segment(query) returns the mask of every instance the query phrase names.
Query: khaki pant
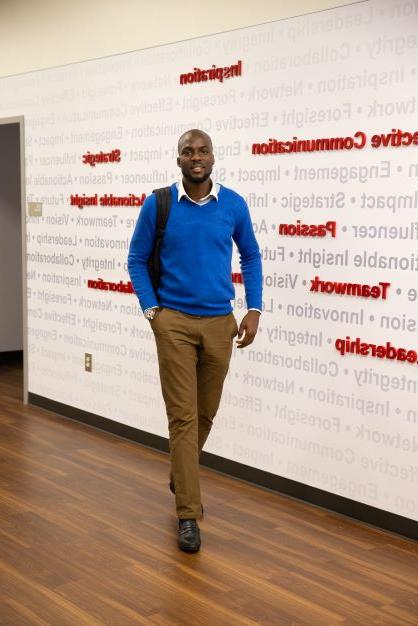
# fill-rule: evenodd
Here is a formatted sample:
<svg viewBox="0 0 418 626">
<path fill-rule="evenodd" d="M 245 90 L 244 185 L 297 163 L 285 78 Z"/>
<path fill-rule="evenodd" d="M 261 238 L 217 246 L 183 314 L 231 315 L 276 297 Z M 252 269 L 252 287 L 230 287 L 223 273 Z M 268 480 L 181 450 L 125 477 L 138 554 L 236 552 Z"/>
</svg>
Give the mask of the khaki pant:
<svg viewBox="0 0 418 626">
<path fill-rule="evenodd" d="M 160 308 L 151 322 L 156 341 L 161 384 L 168 420 L 170 457 L 171 461 L 171 476 L 175 486 L 176 506 L 177 515 L 180 519 L 200 518 L 202 514 L 199 478 L 199 456 L 211 429 L 220 402 L 224 380 L 228 370 L 232 349 L 232 341 L 239 331 L 233 313 L 220 316 L 196 316 L 165 308 Z"/>
</svg>

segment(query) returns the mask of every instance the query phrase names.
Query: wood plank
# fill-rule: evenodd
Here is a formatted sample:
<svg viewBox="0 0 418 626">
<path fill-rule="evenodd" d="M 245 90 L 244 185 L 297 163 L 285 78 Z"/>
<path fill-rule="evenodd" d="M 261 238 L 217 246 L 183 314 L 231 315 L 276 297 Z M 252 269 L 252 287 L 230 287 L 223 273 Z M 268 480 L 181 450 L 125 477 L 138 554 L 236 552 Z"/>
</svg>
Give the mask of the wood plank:
<svg viewBox="0 0 418 626">
<path fill-rule="evenodd" d="M 169 465 L 167 455 L 72 421 L 38 407 L 22 405 L 22 372 L 15 365 L 0 364 L 0 623 L 16 626 L 134 626 L 141 623 L 159 626 L 313 626 L 366 625 L 397 626 L 418 624 L 418 544 L 332 513 L 202 468 L 201 479 L 206 516 L 201 522 L 202 550 L 191 556 L 178 550 L 174 499 L 168 488 Z"/>
</svg>

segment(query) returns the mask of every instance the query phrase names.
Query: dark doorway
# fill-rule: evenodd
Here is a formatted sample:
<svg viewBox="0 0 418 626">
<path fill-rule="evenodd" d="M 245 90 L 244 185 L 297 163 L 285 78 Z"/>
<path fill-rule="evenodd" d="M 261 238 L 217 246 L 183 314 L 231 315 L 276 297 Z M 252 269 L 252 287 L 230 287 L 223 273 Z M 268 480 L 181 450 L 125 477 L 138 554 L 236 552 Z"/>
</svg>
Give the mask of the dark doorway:
<svg viewBox="0 0 418 626">
<path fill-rule="evenodd" d="M 24 348 L 26 341 L 26 300 L 23 289 L 27 278 L 23 275 L 26 270 L 25 256 L 26 250 L 26 242 L 22 240 L 26 231 L 26 224 L 22 224 L 23 189 L 22 178 L 24 168 L 22 159 L 23 143 L 22 139 L 23 125 L 23 119 L 17 118 L 0 120 L 0 277 L 0 362 L 5 363 L 9 362 L 24 368 L 25 357 Z M 27 392 L 26 377 L 25 375 L 25 392 Z"/>
</svg>

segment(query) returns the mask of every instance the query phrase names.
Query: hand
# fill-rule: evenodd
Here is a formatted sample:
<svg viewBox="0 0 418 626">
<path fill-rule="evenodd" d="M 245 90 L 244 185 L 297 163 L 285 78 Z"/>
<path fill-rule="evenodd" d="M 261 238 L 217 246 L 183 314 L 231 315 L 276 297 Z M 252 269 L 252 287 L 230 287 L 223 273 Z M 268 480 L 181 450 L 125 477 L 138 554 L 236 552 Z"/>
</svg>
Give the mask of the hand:
<svg viewBox="0 0 418 626">
<path fill-rule="evenodd" d="M 254 310 L 252 310 L 247 312 L 247 313 L 241 322 L 238 333 L 237 347 L 238 349 L 246 347 L 252 343 L 256 335 L 258 328 L 260 313 Z"/>
</svg>

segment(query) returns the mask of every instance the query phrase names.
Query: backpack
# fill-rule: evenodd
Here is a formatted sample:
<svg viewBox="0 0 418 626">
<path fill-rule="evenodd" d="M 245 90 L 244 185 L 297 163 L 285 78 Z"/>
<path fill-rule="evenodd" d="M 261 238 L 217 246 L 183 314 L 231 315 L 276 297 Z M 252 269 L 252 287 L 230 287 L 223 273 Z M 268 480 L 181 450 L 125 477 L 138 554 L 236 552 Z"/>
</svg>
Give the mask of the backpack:
<svg viewBox="0 0 418 626">
<path fill-rule="evenodd" d="M 156 196 L 157 214 L 156 221 L 156 230 L 154 246 L 148 261 L 148 269 L 152 284 L 156 295 L 158 295 L 158 289 L 160 282 L 160 276 L 161 272 L 160 263 L 160 250 L 171 205 L 172 196 L 171 195 L 171 187 L 164 187 L 153 190 L 153 192 Z"/>
</svg>

